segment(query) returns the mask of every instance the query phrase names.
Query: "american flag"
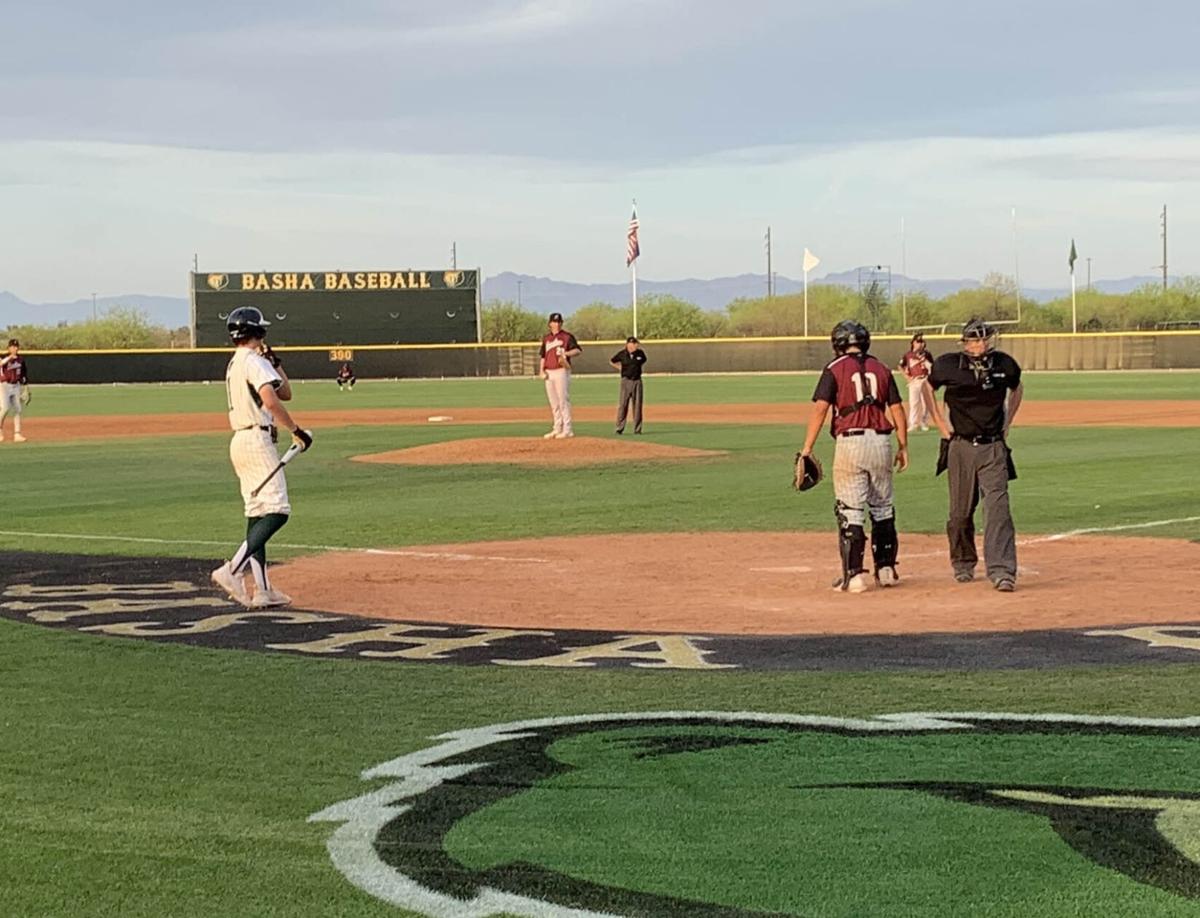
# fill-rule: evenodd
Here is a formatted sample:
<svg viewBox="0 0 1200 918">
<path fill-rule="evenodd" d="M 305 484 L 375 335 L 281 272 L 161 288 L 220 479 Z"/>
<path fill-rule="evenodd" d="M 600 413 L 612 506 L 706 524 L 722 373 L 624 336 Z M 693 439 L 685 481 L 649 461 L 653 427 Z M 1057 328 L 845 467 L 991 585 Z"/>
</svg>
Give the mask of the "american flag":
<svg viewBox="0 0 1200 918">
<path fill-rule="evenodd" d="M 638 234 L 639 224 L 635 206 L 628 226 L 627 237 L 627 251 L 626 263 L 629 267 L 640 256 L 640 248 L 638 238 Z"/>
</svg>

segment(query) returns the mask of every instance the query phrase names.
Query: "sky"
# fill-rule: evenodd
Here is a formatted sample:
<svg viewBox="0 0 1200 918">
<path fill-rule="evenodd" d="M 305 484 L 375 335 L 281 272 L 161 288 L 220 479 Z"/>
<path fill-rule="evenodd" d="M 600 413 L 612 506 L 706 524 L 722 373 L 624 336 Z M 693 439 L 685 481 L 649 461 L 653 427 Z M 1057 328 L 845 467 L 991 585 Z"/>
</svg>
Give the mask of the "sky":
<svg viewBox="0 0 1200 918">
<path fill-rule="evenodd" d="M 950 0 L 744 0 L 455 0 L 448 2 L 272 0 L 185 5 L 155 0 L 0 2 L 0 286 L 31 302 L 136 293 L 185 296 L 194 254 L 202 272 L 447 267 L 454 242 L 460 265 L 590 283 L 626 279 L 624 233 L 635 197 L 641 224 L 640 276 L 657 280 L 765 272 L 764 232 L 772 226 L 775 271 L 797 278 L 805 246 L 823 260 L 813 276 L 879 263 L 921 278 L 979 278 L 989 271 L 1015 272 L 1026 286 L 1065 286 L 1071 238 L 1097 279 L 1154 273 L 1162 259 L 1159 213 L 1168 204 L 1171 273 L 1200 274 L 1200 55 L 1195 54 L 1192 4 L 1179 0 L 1016 0 L 994 5 Z"/>
</svg>

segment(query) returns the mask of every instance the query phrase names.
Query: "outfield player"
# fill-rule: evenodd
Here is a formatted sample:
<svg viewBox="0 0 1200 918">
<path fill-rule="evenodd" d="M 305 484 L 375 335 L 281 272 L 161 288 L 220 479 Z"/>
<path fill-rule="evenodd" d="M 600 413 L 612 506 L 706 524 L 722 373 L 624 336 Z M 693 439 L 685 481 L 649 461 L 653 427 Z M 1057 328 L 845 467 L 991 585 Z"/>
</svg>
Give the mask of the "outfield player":
<svg viewBox="0 0 1200 918">
<path fill-rule="evenodd" d="M 339 369 L 336 378 L 337 385 L 340 391 L 349 391 L 354 388 L 356 381 L 356 377 L 352 365 L 348 362 L 344 362 Z"/>
<path fill-rule="evenodd" d="M 910 432 L 919 427 L 921 431 L 928 431 L 931 411 L 932 393 L 927 381 L 932 367 L 932 359 L 927 350 L 923 335 L 918 333 L 911 338 L 909 351 L 900 359 L 899 367 L 907 379 L 909 398 L 907 430 Z"/>
<path fill-rule="evenodd" d="M 1011 356 L 995 348 L 995 329 L 977 317 L 965 323 L 961 340 L 961 353 L 944 354 L 935 360 L 931 376 L 932 389 L 944 388 L 949 425 L 934 402 L 934 419 L 945 442 L 949 487 L 949 509 L 947 527 L 950 558 L 956 582 L 967 583 L 973 581 L 978 558 L 975 540 L 974 514 L 981 499 L 984 507 L 984 547 L 987 576 L 999 592 L 1014 592 L 1017 578 L 1016 534 L 1009 503 L 1008 482 L 1015 475 L 1006 439 L 1022 400 L 1021 367 Z"/>
<path fill-rule="evenodd" d="M 539 352 L 539 374 L 543 378 L 553 418 L 553 429 L 544 435 L 544 439 L 560 439 L 573 437 L 573 432 L 570 393 L 571 359 L 581 353 L 581 349 L 573 335 L 563 329 L 563 317 L 559 312 L 550 313 L 548 321 L 548 332 L 543 338 Z"/>
<path fill-rule="evenodd" d="M 233 433 L 229 455 L 239 480 L 247 524 L 247 536 L 229 561 L 211 573 L 213 582 L 244 607 L 257 608 L 288 605 L 292 599 L 271 587 L 267 574 L 265 548 L 270 538 L 287 522 L 291 509 L 282 469 L 263 486 L 279 459 L 275 443 L 277 425 L 290 431 L 294 442 L 306 451 L 312 444 L 312 435 L 298 426 L 282 403 L 292 398 L 291 385 L 278 359 L 265 344 L 267 322 L 256 307 L 239 307 L 228 314 L 227 329 L 236 348 L 226 370 L 226 385 L 229 419 Z M 256 588 L 252 598 L 246 590 L 244 572 L 249 567 Z M 250 493 L 261 486 L 256 496 Z"/>
<path fill-rule="evenodd" d="M 22 432 L 21 415 L 24 405 L 28 400 L 28 383 L 25 359 L 20 353 L 20 345 L 18 339 L 9 339 L 7 353 L 0 361 L 0 442 L 4 439 L 3 422 L 10 413 L 13 418 L 13 441 L 18 443 L 27 441 Z"/>
<path fill-rule="evenodd" d="M 864 564 L 866 543 L 865 524 L 868 514 L 871 520 L 871 544 L 876 584 L 889 588 L 899 583 L 897 567 L 898 539 L 895 524 L 892 471 L 894 464 L 901 472 L 908 466 L 906 421 L 902 403 L 891 369 L 868 353 L 871 336 L 865 327 L 849 319 L 835 326 L 831 338 L 835 359 L 824 368 L 813 396 L 813 406 L 801 455 L 810 455 L 829 412 L 833 410 L 830 432 L 835 440 L 833 481 L 842 575 L 833 585 L 840 590 L 861 594 L 869 587 Z M 894 457 L 890 438 L 894 429 L 899 444 Z"/>
</svg>

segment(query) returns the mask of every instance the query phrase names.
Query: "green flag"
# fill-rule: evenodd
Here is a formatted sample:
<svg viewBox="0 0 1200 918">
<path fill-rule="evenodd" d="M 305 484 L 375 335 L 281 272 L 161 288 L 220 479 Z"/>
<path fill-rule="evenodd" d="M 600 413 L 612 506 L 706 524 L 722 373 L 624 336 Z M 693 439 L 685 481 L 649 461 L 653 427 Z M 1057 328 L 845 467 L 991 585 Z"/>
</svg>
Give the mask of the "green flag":
<svg viewBox="0 0 1200 918">
<path fill-rule="evenodd" d="M 1071 274 L 1074 272 L 1074 265 L 1077 259 L 1077 255 L 1075 241 L 1072 239 L 1068 262 Z"/>
</svg>

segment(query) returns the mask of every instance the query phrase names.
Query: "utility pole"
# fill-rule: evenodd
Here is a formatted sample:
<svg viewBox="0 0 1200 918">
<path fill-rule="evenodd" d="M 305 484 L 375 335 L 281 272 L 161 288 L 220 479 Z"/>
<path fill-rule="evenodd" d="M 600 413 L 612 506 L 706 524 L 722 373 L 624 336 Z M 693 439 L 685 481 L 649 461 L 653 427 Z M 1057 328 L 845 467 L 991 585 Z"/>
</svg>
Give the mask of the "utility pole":
<svg viewBox="0 0 1200 918">
<path fill-rule="evenodd" d="M 1016 319 L 1019 324 L 1021 317 L 1021 288 L 1019 268 L 1019 250 L 1017 234 L 1017 210 L 1015 206 L 1011 208 L 1012 226 L 1014 271 L 1014 284 L 1016 288 L 1016 302 L 1017 312 Z"/>
<path fill-rule="evenodd" d="M 92 291 L 91 298 L 92 296 L 93 316 L 94 322 L 98 317 L 97 312 L 96 297 L 96 293 Z"/>
<path fill-rule="evenodd" d="M 772 267 L 772 250 L 771 229 L 768 225 L 766 232 L 765 241 L 767 261 L 767 294 L 769 299 L 774 296 L 774 289 Z"/>
<path fill-rule="evenodd" d="M 1167 247 L 1167 205 L 1164 203 L 1161 216 L 1161 230 L 1163 254 L 1161 267 L 1162 271 L 1163 290 L 1167 292 L 1168 286 L 1168 270 Z"/>
<path fill-rule="evenodd" d="M 522 281 L 518 279 L 517 284 L 517 304 L 520 309 L 522 302 Z"/>
<path fill-rule="evenodd" d="M 1087 269 L 1087 279 L 1086 288 L 1089 293 L 1091 290 L 1091 268 L 1092 258 L 1090 257 L 1086 257 Z"/>
<path fill-rule="evenodd" d="M 193 258 L 193 273 L 198 273 L 198 253 L 194 253 Z"/>
<path fill-rule="evenodd" d="M 456 242 L 452 242 L 451 251 L 452 270 L 457 270 Z"/>
</svg>

